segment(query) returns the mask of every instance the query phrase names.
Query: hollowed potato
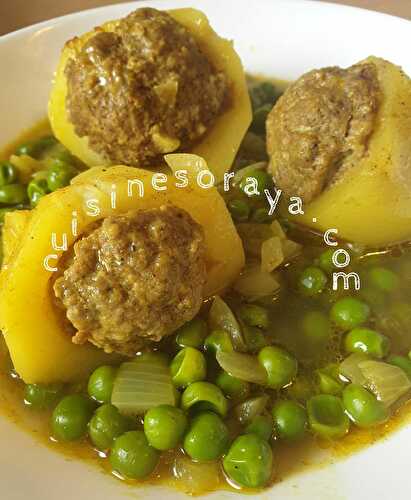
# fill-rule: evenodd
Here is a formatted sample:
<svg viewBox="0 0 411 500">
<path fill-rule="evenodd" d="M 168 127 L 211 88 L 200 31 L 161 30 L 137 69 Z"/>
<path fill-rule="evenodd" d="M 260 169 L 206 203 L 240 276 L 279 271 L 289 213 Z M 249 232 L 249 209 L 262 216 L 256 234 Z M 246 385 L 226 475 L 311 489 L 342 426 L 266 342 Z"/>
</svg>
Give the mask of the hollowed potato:
<svg viewBox="0 0 411 500">
<path fill-rule="evenodd" d="M 317 229 L 337 228 L 341 238 L 371 246 L 385 246 L 411 239 L 411 80 L 400 68 L 387 61 L 374 57 L 367 59 L 376 65 L 382 93 L 382 98 L 376 121 L 376 125 L 369 142 L 368 153 L 358 164 L 346 172 L 343 178 L 327 189 L 305 208 L 305 216 L 298 216 L 298 221 Z"/>
<path fill-rule="evenodd" d="M 211 296 L 227 286 L 239 274 L 244 263 L 244 255 L 242 245 L 223 200 L 215 188 L 202 189 L 191 176 L 188 188 L 175 187 L 176 179 L 170 176 L 166 191 L 156 191 L 152 186 L 152 172 L 123 166 L 108 167 L 95 167 L 78 176 L 71 185 L 44 197 L 24 224 L 18 212 L 7 217 L 4 229 L 5 240 L 13 248 L 7 248 L 8 260 L 0 275 L 0 324 L 16 370 L 26 383 L 45 383 L 78 380 L 100 364 L 118 360 L 118 356 L 106 354 L 90 345 L 74 345 L 63 326 L 63 312 L 56 307 L 51 286 L 53 274 L 44 267 L 44 258 L 51 253 L 58 256 L 49 263 L 57 266 L 63 252 L 53 250 L 51 246 L 51 236 L 53 232 L 57 234 L 57 242 L 61 243 L 63 234 L 67 234 L 68 246 L 76 241 L 71 231 L 73 210 L 77 213 L 78 235 L 82 234 L 91 223 L 108 215 L 124 213 L 132 209 L 145 209 L 171 203 L 186 210 L 204 229 L 205 234 L 208 277 L 205 289 L 205 297 Z M 144 183 L 144 196 L 140 197 L 137 187 L 133 186 L 133 196 L 128 196 L 128 180 L 139 179 Z M 93 198 L 102 211 L 95 217 L 88 215 L 86 203 Z M 111 193 L 114 185 L 117 194 L 116 209 L 111 208 Z"/>
<path fill-rule="evenodd" d="M 232 42 L 219 37 L 212 29 L 205 15 L 198 10 L 186 8 L 167 11 L 173 18 L 188 29 L 197 42 L 201 49 L 217 69 L 222 71 L 227 75 L 230 86 L 230 103 L 226 110 L 219 116 L 214 124 L 199 143 L 194 146 L 189 152 L 203 157 L 218 180 L 222 179 L 224 173 L 228 171 L 232 164 L 243 137 L 248 128 L 251 121 L 251 107 L 246 84 L 245 76 L 241 62 L 233 47 Z M 67 92 L 65 70 L 68 59 L 74 58 L 83 45 L 96 31 L 92 31 L 68 41 L 63 49 L 49 103 L 49 117 L 55 136 L 75 155 L 89 166 L 106 165 L 108 161 L 89 147 L 87 137 L 80 137 L 76 135 L 73 125 L 68 118 L 65 104 Z M 113 21 L 104 24 L 100 29 L 107 31 L 113 31 L 117 23 Z"/>
</svg>

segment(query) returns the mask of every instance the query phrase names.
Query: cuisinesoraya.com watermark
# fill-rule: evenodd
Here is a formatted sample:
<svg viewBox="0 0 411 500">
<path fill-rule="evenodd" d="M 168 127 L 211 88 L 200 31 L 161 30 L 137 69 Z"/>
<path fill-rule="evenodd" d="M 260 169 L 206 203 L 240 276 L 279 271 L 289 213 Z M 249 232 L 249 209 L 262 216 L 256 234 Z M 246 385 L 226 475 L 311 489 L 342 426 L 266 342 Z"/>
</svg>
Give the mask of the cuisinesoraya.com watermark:
<svg viewBox="0 0 411 500">
<path fill-rule="evenodd" d="M 135 197 L 144 198 L 148 189 L 160 192 L 166 191 L 171 186 L 182 190 L 188 188 L 194 183 L 201 189 L 216 189 L 216 180 L 214 174 L 209 169 L 199 169 L 196 173 L 190 172 L 186 169 L 179 169 L 170 174 L 159 172 L 152 172 L 150 186 L 147 185 L 147 180 L 135 178 L 127 180 L 127 197 L 131 199 Z M 281 189 L 265 189 L 261 192 L 256 178 L 245 176 L 242 180 L 242 190 L 249 197 L 257 196 L 265 198 L 267 205 L 267 216 L 273 216 L 279 206 L 286 206 L 289 214 L 293 216 L 304 215 L 303 199 L 298 196 L 290 196 L 286 197 Z M 337 290 L 341 282 L 344 289 L 348 290 L 352 285 L 355 290 L 359 290 L 361 286 L 360 276 L 355 271 L 347 272 L 343 270 L 351 264 L 351 256 L 345 248 L 341 248 L 337 239 L 338 228 L 330 228 L 323 232 L 323 238 L 326 245 L 335 249 L 332 258 L 333 265 L 339 270 L 333 273 L 332 289 Z M 50 238 L 52 252 L 44 257 L 43 264 L 46 271 L 54 273 L 58 271 L 57 264 L 62 252 L 66 252 L 68 248 L 68 234 L 64 232 L 52 232 Z M 102 212 L 101 199 L 90 197 L 84 201 L 84 211 L 87 217 L 99 219 Z M 235 172 L 224 173 L 222 182 L 218 184 L 219 190 L 227 193 L 234 187 Z M 117 185 L 113 182 L 110 192 L 105 194 L 109 197 L 109 204 L 114 213 L 117 208 L 118 202 L 118 194 Z M 74 239 L 78 238 L 78 210 L 72 210 L 71 235 Z"/>
</svg>

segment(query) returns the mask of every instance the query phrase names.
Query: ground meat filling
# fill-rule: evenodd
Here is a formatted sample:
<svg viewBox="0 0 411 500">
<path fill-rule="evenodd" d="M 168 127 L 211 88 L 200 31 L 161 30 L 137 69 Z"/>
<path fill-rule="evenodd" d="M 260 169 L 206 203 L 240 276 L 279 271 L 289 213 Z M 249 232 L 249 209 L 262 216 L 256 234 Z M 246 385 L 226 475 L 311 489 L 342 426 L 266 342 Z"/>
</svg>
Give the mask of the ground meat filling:
<svg viewBox="0 0 411 500">
<path fill-rule="evenodd" d="M 203 135 L 221 112 L 227 98 L 228 86 L 225 75 L 212 66 L 189 31 L 168 14 L 148 7 L 137 10 L 119 22 L 114 32 L 97 31 L 82 48 L 77 57 L 69 60 L 66 67 L 68 91 L 66 103 L 69 118 L 79 136 L 88 136 L 90 147 L 112 162 L 133 165 L 143 165 L 162 154 L 181 149 L 186 149 Z"/>
<path fill-rule="evenodd" d="M 356 164 L 367 152 L 368 141 L 373 129 L 378 108 L 380 91 L 376 67 L 371 63 L 363 63 L 344 69 L 334 67 L 311 71 L 304 75 L 288 88 L 272 110 L 267 120 L 267 148 L 270 159 L 270 167 L 276 185 L 290 196 L 300 196 L 308 203 L 316 197 L 329 185 L 338 181 L 344 172 Z"/>
<path fill-rule="evenodd" d="M 55 281 L 54 288 L 55 295 L 65 307 L 67 317 L 77 331 L 73 339 L 74 343 L 82 344 L 88 341 L 108 352 L 116 352 L 131 356 L 151 342 L 157 342 L 194 317 L 200 309 L 203 298 L 203 289 L 206 279 L 205 246 L 202 228 L 185 211 L 173 206 L 164 206 L 157 209 L 133 211 L 125 215 L 108 217 L 93 231 L 74 245 L 74 257 L 62 276 Z"/>
</svg>

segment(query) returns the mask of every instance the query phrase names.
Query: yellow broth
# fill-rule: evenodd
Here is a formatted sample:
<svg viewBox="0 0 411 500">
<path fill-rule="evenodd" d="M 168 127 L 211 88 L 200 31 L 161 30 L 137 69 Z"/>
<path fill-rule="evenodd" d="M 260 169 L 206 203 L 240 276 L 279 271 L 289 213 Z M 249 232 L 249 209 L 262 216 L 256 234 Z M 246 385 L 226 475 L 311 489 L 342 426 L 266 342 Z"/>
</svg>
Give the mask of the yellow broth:
<svg viewBox="0 0 411 500">
<path fill-rule="evenodd" d="M 44 118 L 32 127 L 25 130 L 17 137 L 5 146 L 0 150 L 0 160 L 7 160 L 14 152 L 19 145 L 30 140 L 35 140 L 52 133 L 51 130 L 50 124 L 47 118 Z"/>
<path fill-rule="evenodd" d="M 366 430 L 352 427 L 349 434 L 341 440 L 332 442 L 323 441 L 310 436 L 292 446 L 282 443 L 274 444 L 274 450 L 277 462 L 273 484 L 286 480 L 301 472 L 320 467 L 326 466 L 332 460 L 345 458 L 349 455 L 388 437 L 403 426 L 410 423 L 411 413 L 411 402 L 402 408 L 385 424 L 376 428 Z M 51 451 L 61 453 L 72 459 L 87 461 L 111 474 L 111 470 L 108 461 L 86 441 L 82 441 L 70 443 L 58 443 L 50 439 L 50 421 L 51 411 L 39 412 L 24 404 L 24 383 L 10 376 L 11 365 L 3 339 L 0 339 L 0 414 L 31 435 L 38 441 L 40 445 L 47 446 Z M 231 489 L 225 480 L 219 464 L 214 464 L 213 473 L 217 471 L 219 475 L 211 474 L 210 482 L 201 481 L 200 488 L 193 488 L 192 482 L 185 482 L 173 475 L 173 464 L 175 459 L 183 454 L 178 451 L 163 456 L 160 463 L 152 477 L 146 480 L 143 484 L 163 484 L 188 493 L 198 495 L 217 489 Z M 139 485 L 136 481 L 123 481 L 126 485 L 132 488 Z"/>
</svg>

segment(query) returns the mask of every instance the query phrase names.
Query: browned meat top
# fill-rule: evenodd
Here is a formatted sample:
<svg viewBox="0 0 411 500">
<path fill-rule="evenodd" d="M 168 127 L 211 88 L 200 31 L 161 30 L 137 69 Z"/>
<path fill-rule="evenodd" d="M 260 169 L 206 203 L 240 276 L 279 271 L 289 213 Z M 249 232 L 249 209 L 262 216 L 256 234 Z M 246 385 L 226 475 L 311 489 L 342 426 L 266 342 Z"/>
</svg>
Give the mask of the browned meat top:
<svg viewBox="0 0 411 500">
<path fill-rule="evenodd" d="M 276 104 L 267 119 L 267 148 L 270 159 L 270 168 L 276 185 L 290 196 L 301 196 L 306 202 L 310 202 L 332 183 L 337 182 L 343 172 L 358 162 L 367 151 L 368 140 L 372 132 L 378 108 L 380 90 L 375 65 L 371 63 L 361 63 L 345 69 L 333 67 L 312 71 L 304 75 L 288 88 Z"/>
<path fill-rule="evenodd" d="M 108 352 L 116 352 L 132 355 L 149 343 L 159 341 L 195 316 L 201 307 L 206 274 L 204 237 L 202 229 L 187 212 L 173 206 L 164 206 L 157 209 L 134 211 L 124 215 L 108 217 L 96 228 L 74 245 L 74 255 L 64 273 L 54 284 L 54 292 L 66 309 L 67 317 L 77 331 L 72 340 L 76 343 L 90 342 Z"/>
<path fill-rule="evenodd" d="M 66 101 L 69 117 L 78 136 L 88 136 L 90 147 L 114 163 L 133 165 L 143 165 L 164 153 L 186 148 L 203 135 L 221 111 L 227 98 L 228 84 L 224 74 L 216 70 L 208 60 L 189 31 L 173 19 L 168 13 L 149 8 L 143 8 L 137 10 L 119 22 L 114 32 L 99 31 L 89 39 L 75 58 L 69 60 L 66 67 L 68 90 Z"/>
</svg>

